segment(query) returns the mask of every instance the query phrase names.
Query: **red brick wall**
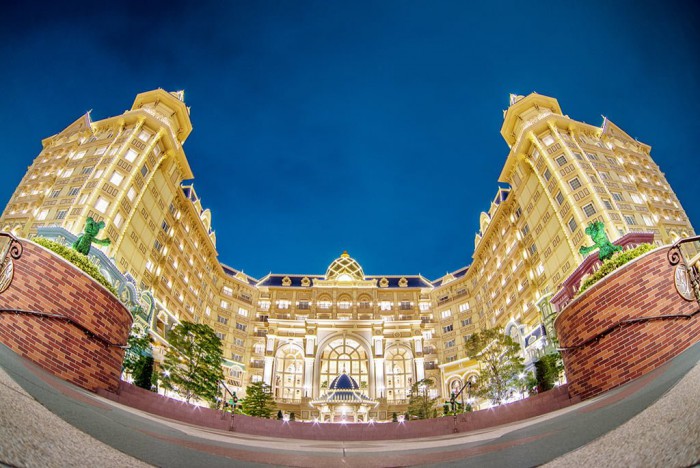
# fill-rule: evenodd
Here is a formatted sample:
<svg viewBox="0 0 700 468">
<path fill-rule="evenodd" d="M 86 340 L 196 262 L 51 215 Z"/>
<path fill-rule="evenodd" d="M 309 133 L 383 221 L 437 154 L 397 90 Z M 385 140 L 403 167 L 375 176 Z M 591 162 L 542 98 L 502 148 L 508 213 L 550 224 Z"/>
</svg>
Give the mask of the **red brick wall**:
<svg viewBox="0 0 700 468">
<path fill-rule="evenodd" d="M 699 309 L 697 302 L 684 300 L 676 291 L 674 280 L 675 266 L 671 266 L 667 258 L 668 247 L 661 247 L 620 268 L 597 283 L 566 306 L 554 322 L 561 348 L 569 348 L 562 352 L 571 394 L 586 399 L 637 378 L 651 371 L 680 353 L 691 345 L 700 340 L 700 313 L 690 318 L 671 318 L 677 314 L 692 314 Z M 600 336 L 603 332 L 625 320 L 659 316 L 667 318 L 660 320 L 652 320 L 620 325 L 608 333 Z M 575 347 L 590 340 L 594 340 L 580 347 Z"/>
<path fill-rule="evenodd" d="M 118 394 L 102 391 L 97 392 L 102 396 L 125 405 L 168 418 L 192 424 L 223 430 L 231 430 L 241 433 L 300 439 L 357 441 L 362 440 L 385 440 L 436 436 L 475 430 L 504 424 L 533 417 L 566 407 L 578 402 L 577 398 L 571 399 L 565 386 L 519 401 L 486 410 L 459 415 L 455 418 L 451 416 L 422 420 L 414 420 L 403 423 L 347 424 L 323 424 L 307 422 L 289 422 L 238 415 L 232 420 L 230 415 L 207 408 L 201 408 L 148 391 L 122 381 Z"/>
<path fill-rule="evenodd" d="M 69 317 L 93 334 L 104 338 L 107 342 L 121 345 L 125 344 L 132 322 L 132 315 L 116 298 L 99 284 L 67 261 L 38 245 L 26 240 L 21 240 L 24 250 L 21 258 L 13 260 L 15 269 L 13 282 L 7 290 L 0 294 L 0 309 L 17 309 L 63 315 Z M 31 360 L 57 376 L 89 390 L 106 389 L 118 389 L 124 350 L 114 346 L 107 346 L 78 327 L 63 320 L 2 311 L 0 315 L 0 341 L 17 353 Z"/>
</svg>

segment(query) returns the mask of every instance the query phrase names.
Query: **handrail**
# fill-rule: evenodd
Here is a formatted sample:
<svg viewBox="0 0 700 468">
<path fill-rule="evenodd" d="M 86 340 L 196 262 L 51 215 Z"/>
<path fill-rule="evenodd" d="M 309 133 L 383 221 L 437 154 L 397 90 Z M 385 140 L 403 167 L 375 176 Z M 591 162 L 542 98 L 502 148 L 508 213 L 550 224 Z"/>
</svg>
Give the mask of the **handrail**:
<svg viewBox="0 0 700 468">
<path fill-rule="evenodd" d="M 101 342 L 107 347 L 116 347 L 122 349 L 128 349 L 130 345 L 126 344 L 122 345 L 121 344 L 111 343 L 110 341 L 98 334 L 93 332 L 83 325 L 68 316 L 59 314 L 50 313 L 35 311 L 29 311 L 20 309 L 6 308 L 0 308 L 0 313 L 11 313 L 36 316 L 43 319 L 46 318 L 60 320 L 65 320 L 68 324 L 72 325 L 85 333 L 88 337 Z"/>
<path fill-rule="evenodd" d="M 672 244 L 667 253 L 667 259 L 672 266 L 677 265 L 682 261 L 693 293 L 698 304 L 700 304 L 700 272 L 697 267 L 693 262 L 689 263 L 686 259 L 681 249 L 681 245 L 683 244 L 700 241 L 700 235 L 681 239 Z"/>
</svg>

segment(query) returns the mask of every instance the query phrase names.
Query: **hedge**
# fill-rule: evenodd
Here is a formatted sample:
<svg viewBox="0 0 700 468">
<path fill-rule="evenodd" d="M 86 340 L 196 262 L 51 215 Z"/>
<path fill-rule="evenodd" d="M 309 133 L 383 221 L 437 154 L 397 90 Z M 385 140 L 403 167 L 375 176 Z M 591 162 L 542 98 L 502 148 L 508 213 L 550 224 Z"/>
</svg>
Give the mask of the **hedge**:
<svg viewBox="0 0 700 468">
<path fill-rule="evenodd" d="M 72 249 L 54 241 L 40 237 L 35 237 L 32 241 L 50 250 L 59 255 L 82 270 L 110 291 L 113 295 L 117 296 L 117 292 L 113 285 L 102 275 L 97 266 L 90 262 L 88 257 Z"/>
<path fill-rule="evenodd" d="M 653 250 L 654 246 L 650 244 L 642 244 L 634 248 L 620 253 L 607 260 L 605 260 L 600 268 L 582 282 L 581 286 L 577 294 L 580 294 L 598 281 L 625 264 L 649 251 Z"/>
</svg>

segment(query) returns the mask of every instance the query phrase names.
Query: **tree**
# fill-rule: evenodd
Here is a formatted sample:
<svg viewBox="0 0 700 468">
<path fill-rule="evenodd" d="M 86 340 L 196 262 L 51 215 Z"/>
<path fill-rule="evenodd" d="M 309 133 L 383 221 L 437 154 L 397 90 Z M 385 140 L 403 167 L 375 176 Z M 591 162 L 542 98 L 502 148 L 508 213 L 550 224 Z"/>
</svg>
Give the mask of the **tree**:
<svg viewBox="0 0 700 468">
<path fill-rule="evenodd" d="M 537 387 L 540 392 L 549 390 L 554 387 L 555 382 L 559 379 L 559 375 L 563 369 L 563 364 L 560 353 L 553 353 L 542 356 L 539 360 L 535 362 L 536 381 Z"/>
<path fill-rule="evenodd" d="M 153 361 L 150 338 L 147 333 L 137 333 L 132 331 L 128 338 L 127 342 L 128 348 L 125 353 L 122 365 L 122 372 L 131 374 L 134 380 L 134 384 L 142 388 L 151 389 L 151 381 L 153 370 Z"/>
<path fill-rule="evenodd" d="M 176 391 L 183 395 L 188 403 L 194 396 L 212 403 L 216 402 L 219 392 L 219 382 L 224 378 L 221 366 L 223 357 L 222 344 L 212 328 L 207 325 L 183 321 L 172 329 L 168 336 L 170 346 L 166 353 L 163 365 L 164 372 L 161 377 L 165 387 Z"/>
<path fill-rule="evenodd" d="M 524 366 L 520 351 L 520 347 L 511 337 L 504 334 L 502 329 L 496 328 L 482 330 L 472 335 L 467 341 L 465 346 L 468 357 L 477 360 L 480 364 L 480 369 L 475 388 L 471 388 L 474 394 L 483 398 L 487 398 L 497 405 L 507 398 L 508 394 L 513 388 L 517 388 L 519 376 L 524 371 Z"/>
<path fill-rule="evenodd" d="M 416 382 L 411 386 L 409 399 L 408 414 L 411 416 L 415 416 L 419 419 L 425 419 L 430 418 L 431 415 L 436 402 L 436 398 L 430 398 L 429 394 L 429 390 L 434 384 L 434 380 L 427 378 L 425 378 Z"/>
<path fill-rule="evenodd" d="M 274 412 L 276 407 L 270 386 L 261 381 L 253 383 L 246 388 L 246 397 L 242 400 L 241 409 L 244 414 L 257 417 L 270 418 Z M 281 412 L 281 409 L 278 413 L 278 416 Z"/>
</svg>

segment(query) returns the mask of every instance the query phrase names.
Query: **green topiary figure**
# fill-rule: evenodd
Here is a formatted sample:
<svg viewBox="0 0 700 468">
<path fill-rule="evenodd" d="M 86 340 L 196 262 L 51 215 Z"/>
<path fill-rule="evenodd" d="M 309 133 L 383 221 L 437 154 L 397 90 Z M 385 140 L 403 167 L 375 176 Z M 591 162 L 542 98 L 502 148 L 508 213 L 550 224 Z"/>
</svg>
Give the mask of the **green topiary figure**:
<svg viewBox="0 0 700 468">
<path fill-rule="evenodd" d="M 110 245 L 111 241 L 107 238 L 103 239 L 97 239 L 96 237 L 99 232 L 105 225 L 104 221 L 95 222 L 92 217 L 88 217 L 84 229 L 84 233 L 79 236 L 72 246 L 76 251 L 85 255 L 89 255 L 90 248 L 92 243 L 103 246 Z"/>
<path fill-rule="evenodd" d="M 594 246 L 584 247 L 582 246 L 579 250 L 580 254 L 585 256 L 594 250 L 599 248 L 599 259 L 603 261 L 612 257 L 615 252 L 624 250 L 622 248 L 611 243 L 605 231 L 604 224 L 598 220 L 589 224 L 585 231 L 586 234 L 590 236 L 594 243 Z"/>
</svg>

